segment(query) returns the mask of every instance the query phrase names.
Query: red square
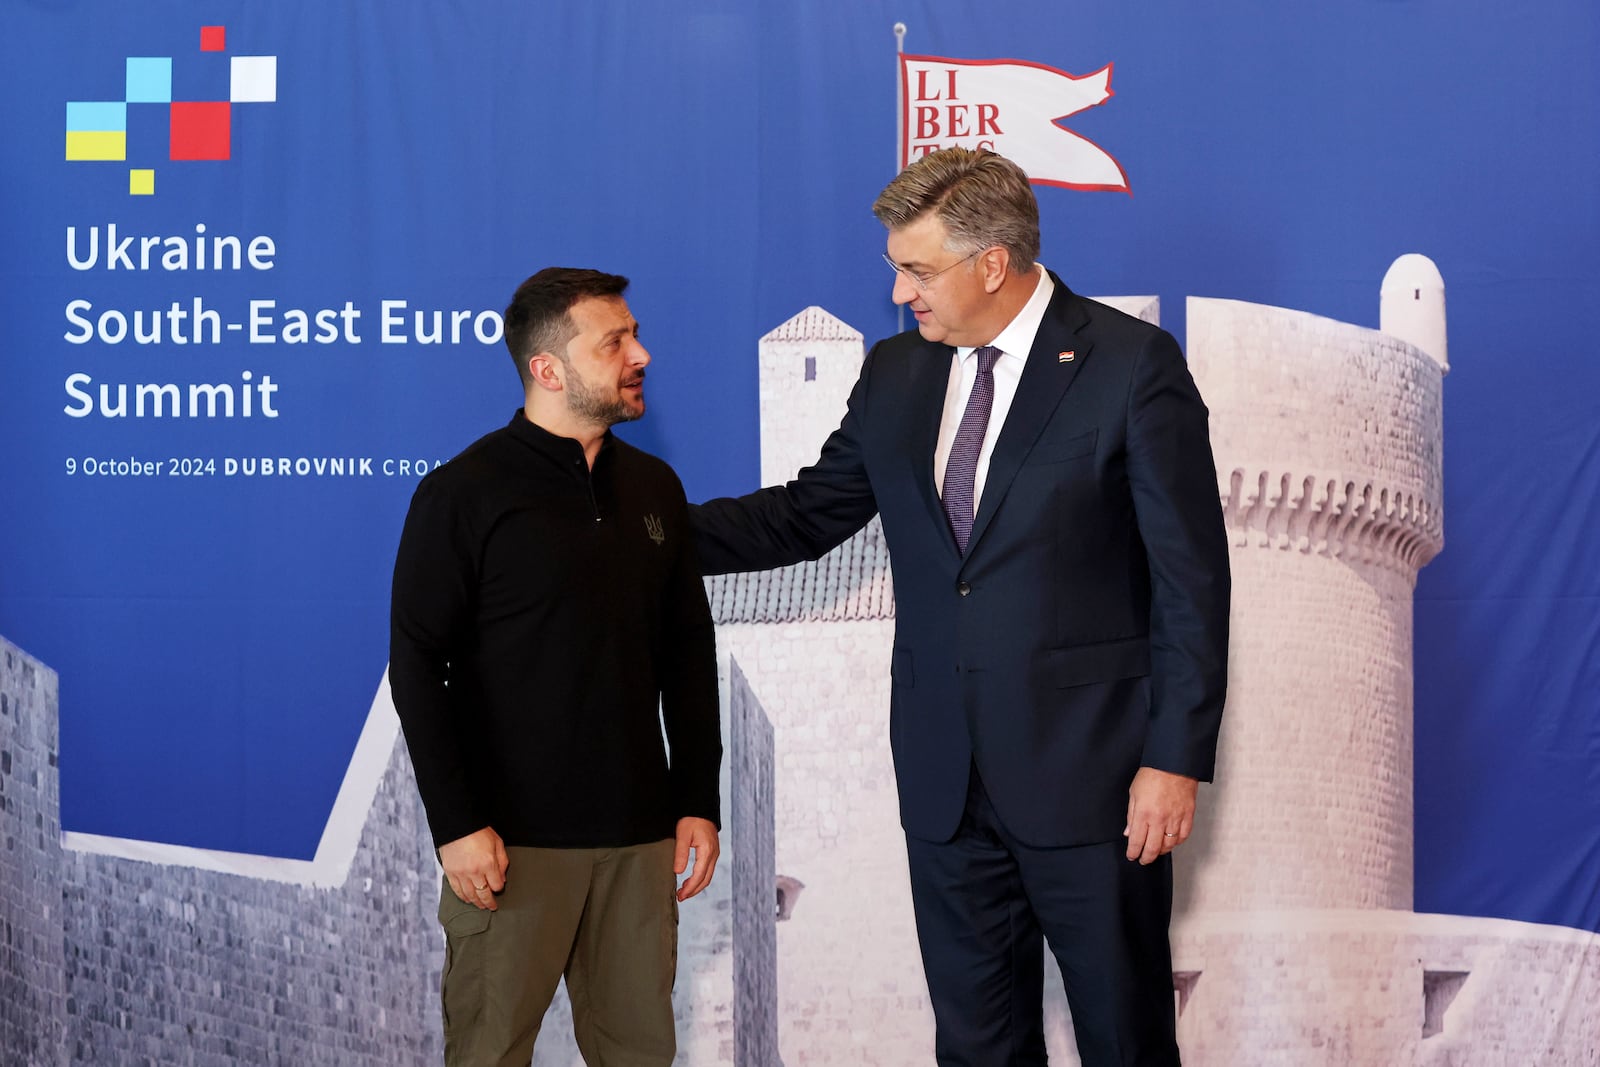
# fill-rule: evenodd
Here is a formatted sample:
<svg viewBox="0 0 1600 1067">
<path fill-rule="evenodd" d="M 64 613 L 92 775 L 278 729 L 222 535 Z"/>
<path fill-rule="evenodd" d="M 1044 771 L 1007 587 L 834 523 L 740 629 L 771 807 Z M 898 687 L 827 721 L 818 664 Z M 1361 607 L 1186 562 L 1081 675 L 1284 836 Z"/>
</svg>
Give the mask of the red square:
<svg viewBox="0 0 1600 1067">
<path fill-rule="evenodd" d="M 230 156 L 230 103 L 223 102 L 175 102 L 170 105 L 170 158 L 174 160 L 228 160 Z"/>
<path fill-rule="evenodd" d="M 202 26 L 200 37 L 200 47 L 202 51 L 214 51 L 219 52 L 225 50 L 225 26 Z"/>
</svg>

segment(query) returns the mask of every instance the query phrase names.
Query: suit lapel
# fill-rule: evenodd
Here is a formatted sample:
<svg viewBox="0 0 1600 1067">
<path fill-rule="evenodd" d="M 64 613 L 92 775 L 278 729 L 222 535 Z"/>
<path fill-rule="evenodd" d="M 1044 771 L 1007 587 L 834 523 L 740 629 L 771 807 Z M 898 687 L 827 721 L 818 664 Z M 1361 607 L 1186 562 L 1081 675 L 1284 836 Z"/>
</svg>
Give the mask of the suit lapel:
<svg viewBox="0 0 1600 1067">
<path fill-rule="evenodd" d="M 1054 274 L 1050 275 L 1056 287 L 1026 361 L 1016 393 L 993 451 L 968 546 L 969 557 L 984 533 L 1011 486 L 1023 462 L 1059 404 L 1061 398 L 1088 358 L 1092 344 L 1077 332 L 1087 321 L 1087 315 L 1081 303 Z"/>
</svg>

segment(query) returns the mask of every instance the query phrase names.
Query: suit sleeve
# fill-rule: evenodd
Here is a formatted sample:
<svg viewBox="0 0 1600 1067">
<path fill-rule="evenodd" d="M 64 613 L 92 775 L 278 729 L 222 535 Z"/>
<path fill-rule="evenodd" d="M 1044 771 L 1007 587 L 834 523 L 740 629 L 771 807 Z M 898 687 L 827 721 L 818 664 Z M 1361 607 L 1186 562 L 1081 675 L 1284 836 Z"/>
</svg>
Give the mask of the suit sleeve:
<svg viewBox="0 0 1600 1067">
<path fill-rule="evenodd" d="M 878 509 L 866 471 L 864 429 L 871 398 L 871 379 L 878 345 L 873 348 L 852 391 L 843 421 L 825 441 L 818 459 L 784 486 L 768 487 L 738 498 L 721 498 L 690 508 L 700 564 L 706 575 L 769 569 L 820 558 L 865 526 Z"/>
<path fill-rule="evenodd" d="M 1175 340 L 1162 330 L 1147 340 L 1135 365 L 1128 410 L 1128 471 L 1138 528 L 1147 552 L 1151 581 L 1152 708 L 1142 764 L 1208 781 L 1214 774 L 1216 744 L 1225 697 L 1231 582 L 1226 538 L 1209 435 L 1208 413 Z"/>
<path fill-rule="evenodd" d="M 677 527 L 682 533 L 665 591 L 661 693 L 663 722 L 670 750 L 670 775 L 676 818 L 695 817 L 708 819 L 720 828 L 720 767 L 723 754 L 719 713 L 714 625 L 689 529 L 687 506 L 681 485 L 677 485 Z"/>
<path fill-rule="evenodd" d="M 474 562 L 459 510 L 437 480 L 425 480 L 418 488 L 407 515 L 396 560 L 392 587 L 389 679 L 393 700 L 399 717 L 436 847 L 490 825 L 484 807 L 476 798 L 464 730 L 448 689 L 452 656 L 460 654 L 473 611 Z"/>
</svg>

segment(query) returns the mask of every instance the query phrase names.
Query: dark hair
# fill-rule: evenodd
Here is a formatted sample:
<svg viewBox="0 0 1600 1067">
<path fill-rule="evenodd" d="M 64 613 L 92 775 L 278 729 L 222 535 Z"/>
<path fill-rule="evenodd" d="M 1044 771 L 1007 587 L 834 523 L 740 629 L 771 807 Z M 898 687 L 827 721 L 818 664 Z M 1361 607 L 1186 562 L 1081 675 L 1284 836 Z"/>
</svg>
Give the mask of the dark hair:
<svg viewBox="0 0 1600 1067">
<path fill-rule="evenodd" d="M 587 298 L 620 296 L 630 283 L 626 277 L 583 268 L 548 267 L 531 276 L 518 287 L 503 315 L 504 339 L 525 387 L 530 381 L 528 362 L 534 354 L 549 351 L 566 361 L 566 346 L 577 332 L 569 313 L 574 305 Z"/>
</svg>

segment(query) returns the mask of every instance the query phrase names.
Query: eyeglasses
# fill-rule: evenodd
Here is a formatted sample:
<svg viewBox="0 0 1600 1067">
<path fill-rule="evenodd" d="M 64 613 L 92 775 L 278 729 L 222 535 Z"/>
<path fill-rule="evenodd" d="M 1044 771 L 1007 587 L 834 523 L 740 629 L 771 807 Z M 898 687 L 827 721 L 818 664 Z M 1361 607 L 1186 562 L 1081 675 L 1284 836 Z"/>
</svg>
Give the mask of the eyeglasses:
<svg viewBox="0 0 1600 1067">
<path fill-rule="evenodd" d="M 884 260 L 896 273 L 904 275 L 919 291 L 926 291 L 939 276 L 970 260 L 988 249 L 978 249 L 959 260 L 940 270 L 927 274 L 919 274 L 897 264 L 885 253 L 881 256 Z"/>
</svg>

